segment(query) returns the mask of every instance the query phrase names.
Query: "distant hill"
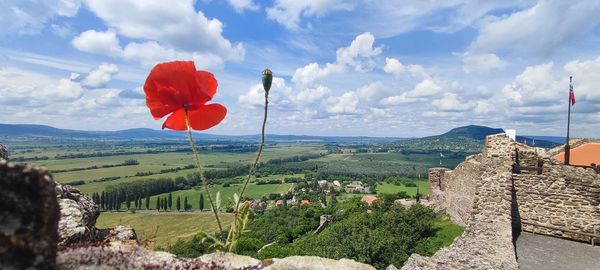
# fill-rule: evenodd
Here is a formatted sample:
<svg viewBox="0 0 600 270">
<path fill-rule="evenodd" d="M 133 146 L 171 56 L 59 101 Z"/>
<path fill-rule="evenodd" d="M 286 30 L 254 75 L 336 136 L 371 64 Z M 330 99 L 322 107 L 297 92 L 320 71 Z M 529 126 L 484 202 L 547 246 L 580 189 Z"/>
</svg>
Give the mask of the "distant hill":
<svg viewBox="0 0 600 270">
<path fill-rule="evenodd" d="M 468 125 L 470 126 L 466 126 L 455 128 L 443 134 L 434 136 L 426 137 L 427 138 L 450 138 L 454 139 L 459 138 L 467 138 L 484 141 L 486 136 L 500 133 L 504 133 L 504 130 L 500 128 L 492 128 L 484 126 L 472 125 Z"/>
<path fill-rule="evenodd" d="M 64 129 L 60 129 L 45 125 L 19 124 L 0 124 L 0 137 L 32 137 L 71 138 L 113 140 L 144 140 L 163 139 L 184 140 L 187 138 L 185 132 L 174 131 L 170 130 L 157 130 L 146 128 L 138 128 L 114 131 L 87 131 Z M 266 134 L 268 141 L 294 141 L 337 142 L 391 142 L 401 139 L 396 137 L 377 137 L 355 136 L 354 137 L 336 136 L 329 137 L 325 136 L 289 135 Z M 260 135 L 218 135 L 194 132 L 194 137 L 197 139 L 213 141 L 250 141 L 254 142 L 260 139 Z"/>
</svg>

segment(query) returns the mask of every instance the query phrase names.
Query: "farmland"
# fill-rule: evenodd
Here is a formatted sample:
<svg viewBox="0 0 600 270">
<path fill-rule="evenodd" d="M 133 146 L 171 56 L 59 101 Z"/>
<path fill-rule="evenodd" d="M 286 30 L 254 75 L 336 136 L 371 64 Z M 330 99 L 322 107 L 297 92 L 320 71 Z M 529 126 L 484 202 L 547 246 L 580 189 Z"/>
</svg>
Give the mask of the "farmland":
<svg viewBox="0 0 600 270">
<path fill-rule="evenodd" d="M 189 238 L 199 231 L 202 231 L 213 234 L 219 229 L 212 213 L 213 212 L 201 212 L 197 211 L 193 212 L 164 212 L 158 213 L 154 211 L 139 211 L 135 213 L 123 212 L 114 213 L 108 212 L 101 214 L 97 221 L 97 227 L 102 228 L 108 228 L 120 225 L 127 225 L 132 227 L 136 232 L 140 241 L 145 242 L 152 241 L 148 243 L 150 247 L 165 247 L 173 243 L 179 239 L 185 239 Z M 222 222 L 229 224 L 232 220 L 232 214 L 222 213 L 221 216 Z"/>
</svg>

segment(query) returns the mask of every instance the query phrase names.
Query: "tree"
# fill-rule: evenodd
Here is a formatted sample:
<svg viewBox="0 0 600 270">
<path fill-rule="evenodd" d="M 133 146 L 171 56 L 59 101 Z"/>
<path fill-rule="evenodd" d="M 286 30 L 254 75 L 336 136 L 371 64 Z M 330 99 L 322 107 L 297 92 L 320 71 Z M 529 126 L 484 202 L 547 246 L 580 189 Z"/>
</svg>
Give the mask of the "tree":
<svg viewBox="0 0 600 270">
<path fill-rule="evenodd" d="M 200 194 L 199 205 L 199 209 L 201 212 L 204 208 L 204 201 L 203 194 Z"/>
<path fill-rule="evenodd" d="M 105 193 L 103 190 L 100 196 L 100 207 L 103 209 L 105 209 Z"/>
<path fill-rule="evenodd" d="M 131 201 L 129 197 L 129 196 L 126 195 L 125 199 L 126 203 L 126 208 L 129 210 L 131 206 Z"/>
<path fill-rule="evenodd" d="M 157 211 L 160 211 L 161 207 L 161 201 L 160 197 L 157 197 L 156 200 L 156 207 Z"/>
<path fill-rule="evenodd" d="M 149 210 L 150 208 L 150 195 L 148 194 L 146 195 L 145 206 L 146 210 Z"/>
<path fill-rule="evenodd" d="M 335 205 L 337 203 L 337 199 L 335 194 L 332 194 L 331 196 L 330 205 Z"/>
<path fill-rule="evenodd" d="M 163 198 L 163 203 L 162 201 L 163 205 L 163 210 L 166 211 L 167 211 L 168 203 L 167 204 L 167 199 L 165 198 Z"/>
<path fill-rule="evenodd" d="M 179 212 L 181 208 L 181 203 L 180 196 L 177 196 L 176 203 L 176 208 Z"/>
<path fill-rule="evenodd" d="M 168 202 L 168 208 L 171 209 L 172 209 L 172 202 L 173 204 L 172 197 L 172 193 L 169 193 L 168 195 L 168 199 L 167 204 Z"/>
<path fill-rule="evenodd" d="M 186 211 L 190 209 L 191 207 L 192 206 L 188 205 L 188 199 L 186 195 L 184 198 L 184 210 Z"/>
</svg>

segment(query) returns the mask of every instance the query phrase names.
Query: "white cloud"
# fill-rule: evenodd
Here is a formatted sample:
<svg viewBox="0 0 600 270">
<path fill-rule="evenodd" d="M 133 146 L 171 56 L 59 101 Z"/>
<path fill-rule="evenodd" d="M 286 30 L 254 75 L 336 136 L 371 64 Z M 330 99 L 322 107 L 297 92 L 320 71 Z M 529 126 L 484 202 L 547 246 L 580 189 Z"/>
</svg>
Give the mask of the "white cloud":
<svg viewBox="0 0 600 270">
<path fill-rule="evenodd" d="M 77 49 L 84 52 L 107 55 L 113 57 L 117 57 L 122 55 L 122 50 L 119 44 L 119 41 L 114 30 L 108 30 L 104 32 L 99 32 L 95 30 L 88 30 L 83 32 L 79 35 L 74 38 L 71 43 Z"/>
<path fill-rule="evenodd" d="M 308 88 L 299 92 L 298 93 L 297 95 L 291 97 L 295 102 L 305 104 L 309 104 L 317 102 L 322 101 L 324 100 L 326 96 L 330 95 L 331 92 L 329 88 L 325 86 L 321 85 L 317 85 L 316 87 L 312 88 Z"/>
<path fill-rule="evenodd" d="M 405 66 L 397 59 L 393 58 L 390 58 L 386 57 L 385 62 L 386 60 L 386 63 L 384 67 L 384 72 L 394 74 L 397 78 L 406 70 Z"/>
<path fill-rule="evenodd" d="M 59 79 L 50 77 L 37 73 L 14 68 L 0 69 L 0 92 L 3 104 L 16 106 L 24 104 L 47 104 L 56 101 L 77 99 L 82 93 L 82 88 L 80 84 L 70 79 L 64 78 Z"/>
<path fill-rule="evenodd" d="M 502 90 L 502 93 L 507 101 L 514 106 L 518 106 L 536 104 L 542 103 L 555 102 L 559 100 L 560 89 L 565 87 L 563 83 L 562 86 L 559 81 L 554 80 L 554 77 L 552 73 L 553 63 L 548 63 L 539 65 L 527 67 L 521 74 L 517 76 L 513 82 L 504 86 Z"/>
<path fill-rule="evenodd" d="M 335 114 L 353 114 L 358 112 L 359 99 L 358 95 L 354 92 L 345 92 L 342 96 L 338 97 L 332 97 L 329 101 L 329 105 L 326 110 L 330 113 Z"/>
<path fill-rule="evenodd" d="M 450 112 L 457 112 L 466 111 L 474 107 L 472 104 L 464 102 L 458 100 L 457 94 L 453 93 L 446 93 L 440 98 L 432 101 L 432 105 L 436 108 L 441 111 Z"/>
<path fill-rule="evenodd" d="M 81 0 L 49 0 L 45 1 L 23 0 L 9 0 L 3 2 L 0 11 L 0 35 L 11 34 L 15 33 L 20 34 L 37 34 L 44 26 L 50 20 L 57 16 L 72 17 L 76 15 L 81 5 Z"/>
<path fill-rule="evenodd" d="M 600 92 L 599 88 L 600 84 L 600 57 L 590 60 L 575 60 L 568 63 L 563 67 L 566 73 L 573 76 L 574 80 L 574 89 L 576 96 L 576 100 L 586 100 L 598 104 L 600 101 Z M 563 93 L 564 91 L 564 85 L 563 87 Z"/>
<path fill-rule="evenodd" d="M 190 53 L 195 53 L 199 56 L 218 57 L 227 60 L 240 60 L 244 58 L 245 51 L 243 45 L 239 43 L 234 45 L 222 35 L 224 25 L 217 19 L 209 19 L 200 11 L 194 10 L 194 1 L 190 0 L 176 1 L 150 1 L 116 0 L 86 0 L 85 3 L 87 7 L 120 35 L 132 39 L 144 40 L 154 42 L 165 48 Z"/>
<path fill-rule="evenodd" d="M 344 68 L 343 66 L 336 63 L 326 63 L 322 69 L 318 63 L 311 63 L 301 68 L 297 68 L 292 78 L 292 82 L 302 85 L 306 85 L 310 84 L 315 81 L 326 77 L 331 74 L 343 72 Z"/>
<path fill-rule="evenodd" d="M 387 89 L 385 85 L 381 82 L 377 81 L 360 87 L 355 91 L 358 96 L 361 100 L 361 101 L 365 101 L 369 103 L 376 103 L 384 97 L 387 93 Z"/>
<path fill-rule="evenodd" d="M 284 78 L 274 77 L 272 82 L 272 86 L 269 93 L 269 104 L 270 108 L 276 109 L 280 109 L 290 105 L 290 96 L 292 92 L 290 88 L 286 84 Z M 262 84 L 256 84 L 251 86 L 248 92 L 238 97 L 238 102 L 241 106 L 249 108 L 262 108 L 264 105 L 264 99 L 265 93 Z"/>
<path fill-rule="evenodd" d="M 544 56 L 553 53 L 566 44 L 581 38 L 594 29 L 600 24 L 600 1 L 560 1 L 540 0 L 537 4 L 527 9 L 518 11 L 503 17 L 491 17 L 481 27 L 479 36 L 471 45 L 469 50 L 475 53 L 488 52 L 504 49 Z"/>
<path fill-rule="evenodd" d="M 83 86 L 95 88 L 103 86 L 111 80 L 112 80 L 113 76 L 119 72 L 117 65 L 104 63 L 100 65 L 95 69 L 90 72 L 82 82 Z"/>
<path fill-rule="evenodd" d="M 245 10 L 256 11 L 260 8 L 257 4 L 252 1 L 254 0 L 227 0 L 227 1 L 231 7 L 232 6 L 237 13 L 243 13 Z"/>
<path fill-rule="evenodd" d="M 311 17 L 321 17 L 332 11 L 353 10 L 354 5 L 344 0 L 306 0 L 302 1 L 292 0 L 276 0 L 273 6 L 266 10 L 268 18 L 276 21 L 288 29 L 298 29 L 302 17 L 306 18 Z"/>
<path fill-rule="evenodd" d="M 180 51 L 162 46 L 156 42 L 152 41 L 148 42 L 140 43 L 133 42 L 129 43 L 123 50 L 123 58 L 139 62 L 144 66 L 152 66 L 157 63 L 161 62 L 185 59 L 186 60 L 194 60 L 196 67 L 200 69 L 221 68 L 224 64 L 223 59 L 213 54 L 205 54 L 197 52 L 188 52 Z"/>
<path fill-rule="evenodd" d="M 373 69 L 374 63 L 372 58 L 378 55 L 382 52 L 382 47 L 373 47 L 375 39 L 371 33 L 367 32 L 357 36 L 348 47 L 343 47 L 336 50 L 336 63 L 326 63 L 322 69 L 318 63 L 312 63 L 296 70 L 293 76 L 292 81 L 297 84 L 306 85 L 313 83 L 315 81 L 336 73 L 341 73 L 348 67 L 352 67 L 354 70 L 364 72 Z"/>
<path fill-rule="evenodd" d="M 467 73 L 478 73 L 482 74 L 494 70 L 504 69 L 507 65 L 507 63 L 499 58 L 496 54 L 490 53 L 486 53 L 474 54 L 470 52 L 466 52 L 459 55 L 463 62 L 463 70 Z"/>
<path fill-rule="evenodd" d="M 423 99 L 437 94 L 443 89 L 439 85 L 430 78 L 426 78 L 416 85 L 414 89 L 396 96 L 390 96 L 385 98 L 380 101 L 380 104 L 385 105 L 397 105 L 421 101 L 425 101 Z"/>
</svg>

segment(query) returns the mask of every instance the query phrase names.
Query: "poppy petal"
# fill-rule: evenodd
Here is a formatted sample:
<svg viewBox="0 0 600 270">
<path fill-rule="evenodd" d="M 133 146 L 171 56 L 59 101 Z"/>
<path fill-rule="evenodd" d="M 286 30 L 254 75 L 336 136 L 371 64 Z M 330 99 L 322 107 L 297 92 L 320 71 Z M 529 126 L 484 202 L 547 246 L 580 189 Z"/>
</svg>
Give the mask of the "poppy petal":
<svg viewBox="0 0 600 270">
<path fill-rule="evenodd" d="M 164 128 L 175 130 L 187 130 L 187 127 L 185 121 L 185 109 L 181 108 L 172 113 L 165 121 L 162 126 L 162 129 L 166 129 Z"/>
<path fill-rule="evenodd" d="M 175 61 L 158 64 L 152 69 L 144 85 L 144 91 L 146 95 L 147 104 L 155 118 L 160 118 L 186 104 L 200 102 L 206 102 L 212 98 L 199 84 L 196 78 L 196 70 L 193 61 Z"/>
<path fill-rule="evenodd" d="M 196 72 L 196 80 L 201 89 L 211 98 L 215 95 L 218 85 L 218 83 L 213 74 L 209 72 L 200 70 Z M 208 100 L 205 101 L 201 103 L 204 103 L 208 101 Z"/>
<path fill-rule="evenodd" d="M 206 130 L 220 123 L 225 117 L 228 109 L 222 105 L 214 103 L 215 104 L 202 105 L 195 108 L 188 111 L 191 128 L 195 130 Z M 185 110 L 182 108 L 177 110 L 170 115 L 163 124 L 162 128 L 165 129 L 165 128 L 175 130 L 188 130 L 185 121 Z"/>
<path fill-rule="evenodd" d="M 227 113 L 227 109 L 222 105 L 214 103 L 203 106 L 200 106 L 198 109 L 189 111 L 190 122 L 192 129 L 197 130 L 205 130 L 210 128 L 220 123 L 225 117 Z"/>
</svg>

